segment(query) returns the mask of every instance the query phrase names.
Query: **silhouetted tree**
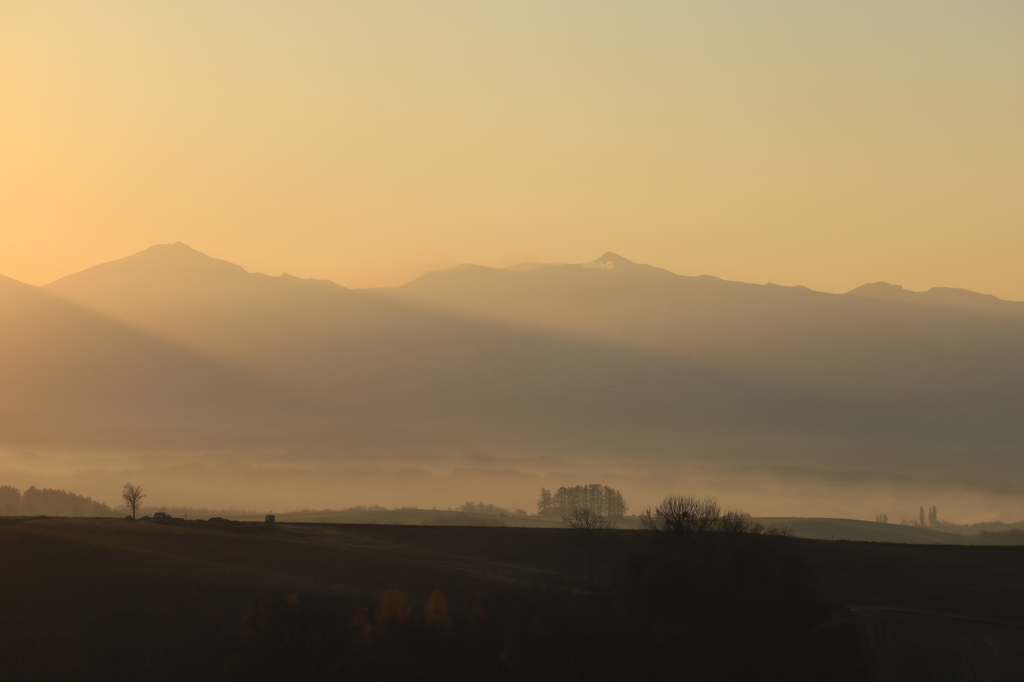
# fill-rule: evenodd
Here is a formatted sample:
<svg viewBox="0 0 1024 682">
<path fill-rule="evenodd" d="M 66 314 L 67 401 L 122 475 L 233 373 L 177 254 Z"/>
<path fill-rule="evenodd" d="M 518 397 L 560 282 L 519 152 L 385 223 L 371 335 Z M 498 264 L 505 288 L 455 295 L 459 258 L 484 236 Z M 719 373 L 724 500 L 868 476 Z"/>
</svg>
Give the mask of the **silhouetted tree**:
<svg viewBox="0 0 1024 682">
<path fill-rule="evenodd" d="M 665 498 L 654 510 L 646 509 L 640 516 L 641 523 L 646 530 L 678 532 L 715 530 L 722 512 L 714 497 L 699 498 L 692 496 L 671 495 Z"/>
<path fill-rule="evenodd" d="M 17 514 L 21 506 L 22 500 L 22 496 L 20 490 L 12 486 L 0 486 L 0 509 L 4 515 L 13 515 Z"/>
<path fill-rule="evenodd" d="M 540 496 L 537 502 L 537 513 L 540 515 L 546 515 L 547 510 L 552 507 L 552 496 L 550 491 L 542 487 L 540 494 Z"/>
<path fill-rule="evenodd" d="M 575 510 L 570 514 L 563 517 L 563 521 L 576 531 L 575 536 L 576 543 L 583 556 L 587 566 L 588 580 L 593 583 L 596 570 L 611 538 L 608 532 L 612 527 L 612 523 L 604 516 L 588 508 L 580 508 Z"/>
<path fill-rule="evenodd" d="M 122 492 L 122 496 L 125 505 L 130 511 L 133 519 L 135 519 L 137 510 L 141 505 L 141 500 L 146 496 L 141 485 L 134 485 L 130 482 L 126 482 L 123 487 Z"/>
<path fill-rule="evenodd" d="M 590 531 L 608 529 L 612 527 L 612 523 L 602 515 L 588 508 L 580 508 L 575 510 L 570 514 L 562 518 L 571 528 L 581 531 Z"/>
<path fill-rule="evenodd" d="M 720 507 L 715 499 L 710 497 L 698 498 L 694 496 L 683 496 L 673 495 L 665 498 L 654 510 L 646 509 L 640 515 L 640 522 L 646 530 L 676 534 L 713 531 L 736 534 L 769 535 L 788 535 L 788 530 L 767 526 L 753 521 L 749 515 L 741 512 L 730 511 L 723 515 Z"/>
<path fill-rule="evenodd" d="M 925 527 L 926 523 L 925 518 L 925 511 L 922 505 L 919 509 L 919 527 Z"/>
</svg>

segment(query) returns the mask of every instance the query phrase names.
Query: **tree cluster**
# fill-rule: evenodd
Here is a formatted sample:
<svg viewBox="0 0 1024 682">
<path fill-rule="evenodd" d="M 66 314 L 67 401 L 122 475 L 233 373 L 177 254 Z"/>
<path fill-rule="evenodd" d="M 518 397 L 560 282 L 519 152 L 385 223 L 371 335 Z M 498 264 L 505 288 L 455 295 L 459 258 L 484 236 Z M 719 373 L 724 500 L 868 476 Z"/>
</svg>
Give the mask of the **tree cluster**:
<svg viewBox="0 0 1024 682">
<path fill-rule="evenodd" d="M 622 517 L 628 509 L 620 492 L 607 486 L 596 484 L 571 486 L 571 488 L 561 487 L 553 494 L 549 490 L 542 488 L 537 503 L 537 511 L 539 516 L 570 518 L 579 510 L 586 509 L 606 519 Z"/>
</svg>

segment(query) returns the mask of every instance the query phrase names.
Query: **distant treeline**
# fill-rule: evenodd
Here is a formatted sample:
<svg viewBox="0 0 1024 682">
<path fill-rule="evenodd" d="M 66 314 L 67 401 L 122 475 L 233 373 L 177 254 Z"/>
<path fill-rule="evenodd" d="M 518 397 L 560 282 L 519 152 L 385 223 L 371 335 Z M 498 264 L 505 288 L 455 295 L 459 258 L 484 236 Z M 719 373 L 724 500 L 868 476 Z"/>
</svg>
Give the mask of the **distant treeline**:
<svg viewBox="0 0 1024 682">
<path fill-rule="evenodd" d="M 553 495 L 549 490 L 542 488 L 537 503 L 538 516 L 566 517 L 581 509 L 586 509 L 606 517 L 623 517 L 627 508 L 620 491 L 598 484 L 572 486 L 571 488 L 561 486 Z"/>
<path fill-rule="evenodd" d="M 967 533 L 1000 533 L 1012 531 L 1024 531 L 1024 521 L 1012 522 L 1000 522 L 981 522 L 970 524 L 955 524 L 947 529 L 954 532 Z"/>
<path fill-rule="evenodd" d="M 499 506 L 482 502 L 475 503 L 471 502 L 467 502 L 455 508 L 455 511 L 461 512 L 500 516 L 527 516 L 526 512 L 522 509 L 518 509 L 513 512 Z"/>
<path fill-rule="evenodd" d="M 970 534 L 972 537 L 971 544 L 984 545 L 1024 545 L 1024 529 L 1017 528 L 1003 531 L 991 531 L 983 530 L 979 532 Z"/>
<path fill-rule="evenodd" d="M 60 489 L 38 488 L 32 486 L 23 492 L 12 486 L 0 486 L 0 514 L 11 516 L 17 515 L 34 516 L 57 516 L 106 517 L 119 516 L 123 513 L 91 498 Z"/>
<path fill-rule="evenodd" d="M 158 511 L 166 513 L 176 518 L 195 519 L 207 519 L 217 517 L 227 518 L 253 516 L 262 513 L 255 510 L 232 509 L 218 509 L 203 507 L 181 506 L 169 506 L 147 505 L 143 504 L 140 514 L 148 515 Z"/>
<path fill-rule="evenodd" d="M 922 506 L 919 510 L 917 519 L 903 519 L 900 525 L 927 528 L 932 528 L 952 533 L 975 535 L 990 535 L 989 540 L 993 540 L 998 536 L 1005 536 L 1009 539 L 1024 537 L 1024 521 L 1012 522 L 981 522 L 970 524 L 959 524 L 939 519 L 936 505 L 927 509 Z M 888 514 L 876 514 L 875 519 L 876 523 L 889 523 Z M 1014 535 L 1012 531 L 1022 531 L 1018 535 Z M 1012 544 L 1024 544 L 1024 543 L 1013 542 Z"/>
</svg>

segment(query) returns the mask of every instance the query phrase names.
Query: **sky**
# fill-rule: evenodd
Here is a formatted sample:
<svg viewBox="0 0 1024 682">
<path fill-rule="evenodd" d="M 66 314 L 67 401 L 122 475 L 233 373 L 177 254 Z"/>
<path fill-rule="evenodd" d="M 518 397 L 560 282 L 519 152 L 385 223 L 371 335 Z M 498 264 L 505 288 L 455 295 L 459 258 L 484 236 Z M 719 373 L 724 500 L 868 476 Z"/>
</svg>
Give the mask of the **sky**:
<svg viewBox="0 0 1024 682">
<path fill-rule="evenodd" d="M 461 261 L 501 267 L 524 261 L 585 262 L 611 251 L 679 273 L 843 291 L 880 279 L 918 290 L 951 285 L 1024 301 L 1024 125 L 1024 4 L 1018 0 L 959 2 L 932 0 L 821 2 L 518 1 L 268 1 L 0 0 L 0 273 L 35 285 L 157 244 L 177 241 L 258 272 L 330 279 L 351 287 L 394 285 Z"/>
</svg>

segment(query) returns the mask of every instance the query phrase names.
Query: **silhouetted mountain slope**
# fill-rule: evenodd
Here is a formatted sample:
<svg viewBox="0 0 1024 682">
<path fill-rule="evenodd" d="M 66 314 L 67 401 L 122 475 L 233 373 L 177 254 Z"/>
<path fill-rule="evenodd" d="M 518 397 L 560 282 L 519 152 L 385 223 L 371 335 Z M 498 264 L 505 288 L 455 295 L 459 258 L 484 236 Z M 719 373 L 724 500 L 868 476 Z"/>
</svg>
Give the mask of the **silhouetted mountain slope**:
<svg viewBox="0 0 1024 682">
<path fill-rule="evenodd" d="M 300 279 L 285 275 L 275 277 L 247 272 L 241 267 L 206 256 L 181 243 L 155 246 L 132 256 L 93 267 L 49 284 L 44 289 L 58 296 L 137 327 L 205 349 L 224 347 L 266 331 L 267 322 L 272 322 L 283 331 L 297 320 L 309 322 L 352 292 L 329 281 Z"/>
<path fill-rule="evenodd" d="M 288 419 L 309 409 L 289 404 L 290 395 L 245 373 L 130 328 L 38 289 L 0 276 L 0 387 L 0 439 L 8 442 L 60 434 L 180 430 L 194 431 L 253 428 L 269 415 Z"/>
<path fill-rule="evenodd" d="M 591 263 L 572 265 L 529 264 L 506 270 L 467 265 L 429 274 L 394 290 L 357 291 L 324 282 L 253 274 L 180 245 L 159 247 L 67 277 L 34 294 L 16 322 L 33 338 L 49 338 L 53 325 L 71 328 L 90 310 L 89 324 L 125 325 L 55 361 L 68 366 L 55 375 L 87 392 L 93 379 L 86 369 L 124 361 L 119 344 L 150 342 L 223 372 L 227 366 L 295 398 L 284 401 L 303 415 L 305 428 L 297 434 L 288 410 L 262 412 L 261 427 L 289 443 L 315 442 L 374 451 L 484 452 L 599 455 L 620 458 L 676 458 L 862 468 L 1024 474 L 1017 450 L 1024 434 L 1019 414 L 1024 398 L 1024 318 L 862 296 L 824 294 L 804 288 L 729 282 L 710 277 L 684 277 L 608 253 Z M 118 382 L 142 381 L 170 403 L 194 405 L 184 393 L 162 390 L 162 382 L 191 376 L 202 387 L 206 370 L 184 365 L 166 378 L 150 369 L 104 378 L 110 388 L 89 409 L 119 411 Z M 205 415 L 248 413 L 241 405 L 264 390 L 215 392 L 195 388 L 205 398 L 217 394 L 218 407 Z M 5 348 L 2 362 L 15 368 L 20 350 Z M 53 338 L 83 336 L 77 329 Z M 42 360 L 33 372 L 50 373 Z"/>
</svg>

